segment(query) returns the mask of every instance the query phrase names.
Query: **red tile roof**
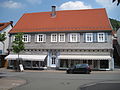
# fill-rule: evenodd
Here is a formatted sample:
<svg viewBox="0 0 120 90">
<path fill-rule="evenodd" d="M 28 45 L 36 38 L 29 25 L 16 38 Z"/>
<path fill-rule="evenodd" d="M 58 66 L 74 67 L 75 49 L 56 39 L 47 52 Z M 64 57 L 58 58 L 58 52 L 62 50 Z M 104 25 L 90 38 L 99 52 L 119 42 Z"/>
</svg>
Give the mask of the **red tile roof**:
<svg viewBox="0 0 120 90">
<path fill-rule="evenodd" d="M 1 31 L 5 28 L 10 24 L 12 24 L 12 22 L 8 22 L 4 23 L 0 23 L 0 31 Z"/>
<path fill-rule="evenodd" d="M 20 19 L 10 32 L 10 33 L 25 32 L 44 32 L 61 31 L 75 31 L 84 30 L 82 31 L 87 30 L 112 30 L 111 25 L 107 16 L 106 12 L 104 8 L 99 8 L 101 9 L 94 9 L 78 10 L 68 10 L 60 11 L 56 11 L 56 17 L 51 17 L 51 13 L 53 12 L 46 12 L 30 13 L 25 13 Z"/>
</svg>

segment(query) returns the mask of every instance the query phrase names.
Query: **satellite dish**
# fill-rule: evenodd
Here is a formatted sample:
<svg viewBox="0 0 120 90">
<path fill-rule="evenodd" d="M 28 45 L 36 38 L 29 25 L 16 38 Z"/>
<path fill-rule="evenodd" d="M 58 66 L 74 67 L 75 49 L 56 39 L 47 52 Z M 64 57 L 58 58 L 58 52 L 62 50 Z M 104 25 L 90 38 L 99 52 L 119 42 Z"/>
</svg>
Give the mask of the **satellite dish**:
<svg viewBox="0 0 120 90">
<path fill-rule="evenodd" d="M 117 39 L 119 46 L 120 44 L 120 27 L 117 31 Z"/>
</svg>

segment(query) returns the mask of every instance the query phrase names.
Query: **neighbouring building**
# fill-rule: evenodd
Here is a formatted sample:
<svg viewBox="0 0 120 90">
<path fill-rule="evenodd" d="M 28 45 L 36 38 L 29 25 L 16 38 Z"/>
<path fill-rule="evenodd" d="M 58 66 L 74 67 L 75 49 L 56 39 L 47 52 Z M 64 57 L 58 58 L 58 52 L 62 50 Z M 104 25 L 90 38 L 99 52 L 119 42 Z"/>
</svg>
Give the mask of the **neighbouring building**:
<svg viewBox="0 0 120 90">
<path fill-rule="evenodd" d="M 10 32 L 10 45 L 9 49 L 11 50 L 10 54 L 6 58 L 9 62 L 9 67 L 14 67 L 17 56 L 12 52 L 12 48 L 11 46 L 14 39 L 15 34 L 19 32 L 23 32 L 24 33 L 23 40 L 25 43 L 25 50 L 21 52 L 20 57 L 24 66 L 24 68 L 40 68 L 45 66 L 49 68 L 50 69 L 65 69 L 69 67 L 71 67 L 76 64 L 84 63 L 88 63 L 92 69 L 97 70 L 113 70 L 114 68 L 113 50 L 112 33 L 112 29 L 111 25 L 107 16 L 106 10 L 104 8 L 96 9 L 75 10 L 73 10 L 56 11 L 54 6 L 52 6 L 52 12 L 47 12 L 29 13 L 25 13 L 20 19 Z"/>
<path fill-rule="evenodd" d="M 9 36 L 8 32 L 12 29 L 13 25 L 12 26 L 13 22 L 11 20 L 10 22 L 0 23 L 0 33 L 2 33 L 6 32 L 6 40 L 4 42 L 4 47 L 1 41 L 0 44 L 0 67 L 4 65 L 5 64 L 3 64 L 5 60 L 4 61 L 4 57 L 8 54 L 9 40 Z"/>
<path fill-rule="evenodd" d="M 117 41 L 120 46 L 120 27 L 117 31 L 117 36 L 116 34 L 117 38 Z"/>
<path fill-rule="evenodd" d="M 114 51 L 113 56 L 114 58 L 115 68 L 119 68 L 120 66 L 120 29 L 118 29 L 117 32 L 113 32 L 114 37 L 113 40 L 113 45 Z"/>
</svg>

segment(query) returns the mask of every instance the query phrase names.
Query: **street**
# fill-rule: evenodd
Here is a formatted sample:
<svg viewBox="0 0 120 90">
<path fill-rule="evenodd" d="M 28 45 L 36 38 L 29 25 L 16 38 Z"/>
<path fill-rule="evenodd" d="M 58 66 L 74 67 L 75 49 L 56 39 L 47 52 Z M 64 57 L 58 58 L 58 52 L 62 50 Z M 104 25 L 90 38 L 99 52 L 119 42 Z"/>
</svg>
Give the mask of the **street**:
<svg viewBox="0 0 120 90">
<path fill-rule="evenodd" d="M 28 81 L 27 82 L 25 85 L 22 85 L 11 90 L 110 90 L 105 87 L 109 87 L 109 86 L 113 87 L 111 90 L 114 88 L 115 90 L 118 90 L 117 86 L 119 86 L 120 88 L 119 84 L 120 86 L 120 71 L 94 71 L 90 74 L 66 74 L 65 71 L 54 71 L 50 70 L 52 71 L 38 71 L 34 72 L 36 71 L 21 72 L 19 73 L 24 73 L 19 75 L 17 73 L 16 77 L 19 78 L 20 78 Z M 102 89 L 100 89 L 99 84 L 101 83 L 102 85 L 100 86 L 105 86 L 100 88 Z M 97 87 L 94 87 L 94 85 L 97 85 Z M 99 88 L 97 88 L 98 86 Z M 105 83 L 107 84 L 104 84 Z M 113 83 L 115 84 L 112 84 Z M 91 86 L 93 87 L 90 87 Z"/>
</svg>

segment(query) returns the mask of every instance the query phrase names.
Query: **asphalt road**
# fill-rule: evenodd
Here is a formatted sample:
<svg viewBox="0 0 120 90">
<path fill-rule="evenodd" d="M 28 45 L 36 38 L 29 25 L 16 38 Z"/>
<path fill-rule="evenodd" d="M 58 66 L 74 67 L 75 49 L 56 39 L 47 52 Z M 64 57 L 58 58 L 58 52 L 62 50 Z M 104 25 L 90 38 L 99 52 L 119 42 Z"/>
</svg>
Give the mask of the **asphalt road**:
<svg viewBox="0 0 120 90">
<path fill-rule="evenodd" d="M 90 74 L 66 74 L 65 72 L 47 71 L 41 71 L 39 72 L 23 72 L 25 73 L 18 75 L 17 73 L 16 77 L 19 78 L 27 80 L 27 82 L 26 84 L 12 89 L 13 90 L 118 90 L 120 88 L 120 71 L 111 71 L 93 72 Z M 109 87 L 111 86 L 112 88 Z M 116 89 L 117 87 L 118 89 Z"/>
<path fill-rule="evenodd" d="M 119 90 L 120 88 L 120 83 L 99 83 L 94 85 L 83 87 L 81 87 L 80 90 Z"/>
</svg>

